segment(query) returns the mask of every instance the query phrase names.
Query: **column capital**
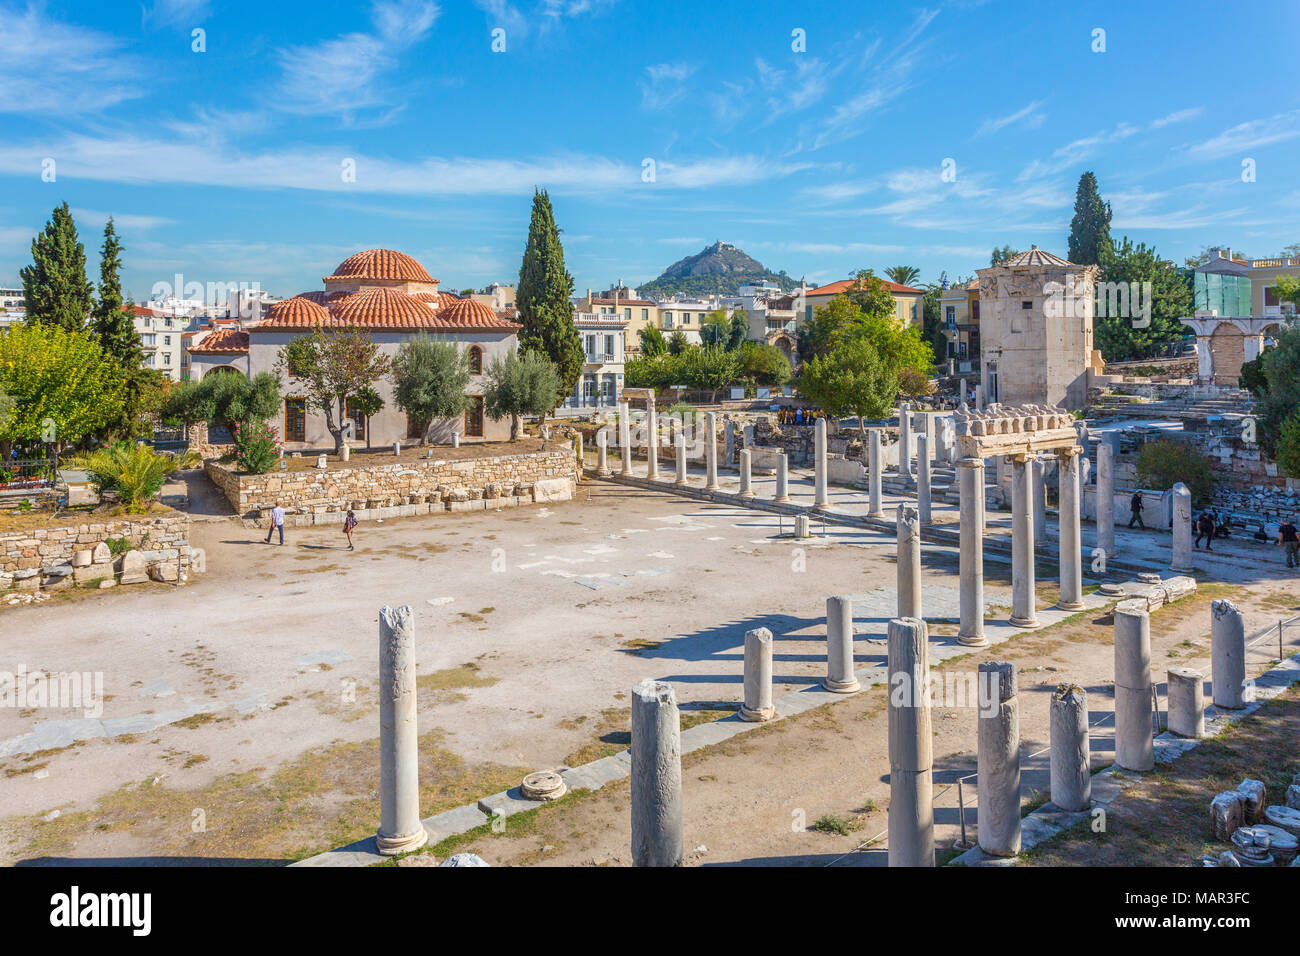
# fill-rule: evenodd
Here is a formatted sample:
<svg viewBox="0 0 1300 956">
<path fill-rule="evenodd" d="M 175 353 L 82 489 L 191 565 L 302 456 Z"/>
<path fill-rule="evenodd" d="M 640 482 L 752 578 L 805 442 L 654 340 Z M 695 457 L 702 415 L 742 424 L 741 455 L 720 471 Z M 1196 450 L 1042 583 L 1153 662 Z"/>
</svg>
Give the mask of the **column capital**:
<svg viewBox="0 0 1300 956">
<path fill-rule="evenodd" d="M 1056 452 L 1058 458 L 1063 460 L 1079 456 L 1083 453 L 1083 447 L 1076 445 L 1066 448 L 1057 449 Z"/>
</svg>

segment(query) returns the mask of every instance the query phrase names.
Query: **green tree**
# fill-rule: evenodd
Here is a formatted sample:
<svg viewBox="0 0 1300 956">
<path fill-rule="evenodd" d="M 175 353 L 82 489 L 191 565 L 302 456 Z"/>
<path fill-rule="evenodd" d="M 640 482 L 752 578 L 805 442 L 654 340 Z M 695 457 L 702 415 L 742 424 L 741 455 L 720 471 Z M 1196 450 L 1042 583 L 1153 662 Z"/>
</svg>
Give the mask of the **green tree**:
<svg viewBox="0 0 1300 956">
<path fill-rule="evenodd" d="M 939 281 L 929 283 L 925 287 L 926 292 L 922 300 L 922 337 L 929 345 L 933 354 L 937 360 L 943 360 L 948 354 L 948 339 L 946 333 L 946 326 L 942 313 L 941 296 L 945 290 L 946 272 L 940 274 Z"/>
<path fill-rule="evenodd" d="M 1094 320 L 1094 335 L 1096 346 L 1108 361 L 1123 361 L 1151 357 L 1184 337 L 1187 331 L 1180 321 L 1180 317 L 1191 315 L 1194 296 L 1186 274 L 1159 256 L 1154 248 L 1142 244 L 1134 245 L 1125 237 L 1105 258 L 1101 281 L 1127 284 L 1131 290 L 1136 282 L 1140 298 L 1146 304 L 1145 283 L 1150 283 L 1150 323 L 1143 325 L 1147 317 L 1138 315 L 1138 303 L 1130 296 L 1129 315 L 1098 315 Z"/>
<path fill-rule="evenodd" d="M 566 271 L 563 250 L 549 197 L 545 191 L 537 190 L 534 197 L 528 239 L 522 262 L 516 294 L 519 319 L 523 327 L 518 336 L 520 349 L 540 351 L 557 367 L 558 383 L 554 407 L 570 394 L 581 377 L 584 355 L 581 338 L 574 321 L 572 276 Z"/>
<path fill-rule="evenodd" d="M 555 366 L 542 354 L 531 350 L 520 354 L 510 352 L 504 357 L 495 357 L 487 371 L 487 384 L 485 392 L 485 410 L 495 418 L 511 417 L 511 441 L 518 439 L 521 416 L 531 415 L 543 416 L 553 408 L 558 376 Z"/>
<path fill-rule="evenodd" d="M 1202 507 L 1213 498 L 1215 487 L 1212 465 L 1207 457 L 1188 445 L 1169 440 L 1144 443 L 1140 451 L 1137 464 L 1138 480 L 1141 487 L 1164 491 L 1171 490 L 1174 484 L 1180 482 L 1185 483 L 1191 493 L 1195 507 Z"/>
<path fill-rule="evenodd" d="M 465 391 L 471 379 L 467 352 L 452 343 L 442 342 L 422 334 L 413 337 L 401 346 L 393 362 L 394 403 L 423 426 L 421 445 L 427 444 L 430 427 L 436 419 L 460 419 L 468 406 L 469 399 Z"/>
<path fill-rule="evenodd" d="M 61 448 L 73 445 L 103 428 L 121 409 L 123 398 L 123 375 L 113 358 L 106 356 L 94 336 L 85 332 L 71 332 L 54 323 L 14 325 L 0 332 L 0 388 L 10 396 L 13 403 L 4 431 L 0 433 L 0 451 L 7 455 L 13 443 L 53 442 Z"/>
<path fill-rule="evenodd" d="M 993 248 L 990 255 L 990 266 L 995 266 L 1012 259 L 1021 254 L 1021 250 L 1016 249 L 1008 244 L 1002 246 Z"/>
<path fill-rule="evenodd" d="M 672 332 L 668 339 L 668 352 L 672 355 L 680 355 L 688 348 L 689 343 L 683 330 L 677 329 Z"/>
<path fill-rule="evenodd" d="M 1300 408 L 1300 327 L 1289 325 L 1282 328 L 1277 337 L 1277 344 L 1263 353 L 1260 358 L 1263 376 L 1263 385 L 1257 393 L 1258 398 L 1256 430 L 1257 440 L 1265 454 L 1276 460 L 1283 426 Z"/>
<path fill-rule="evenodd" d="M 385 404 L 383 399 L 372 385 L 367 385 L 348 398 L 347 404 L 362 417 L 366 436 L 366 447 L 370 448 L 371 444 L 370 418 L 381 411 Z"/>
<path fill-rule="evenodd" d="M 751 340 L 743 343 L 737 351 L 740 365 L 739 374 L 746 379 L 755 384 L 772 386 L 784 384 L 792 378 L 792 370 L 789 360 L 780 349 L 772 345 Z"/>
<path fill-rule="evenodd" d="M 729 341 L 731 328 L 726 308 L 708 312 L 701 321 L 700 335 L 702 343 L 706 346 L 711 345 L 726 345 Z"/>
<path fill-rule="evenodd" d="M 1300 278 L 1288 275 L 1279 275 L 1273 281 L 1273 290 L 1280 303 L 1291 303 L 1300 309 Z"/>
<path fill-rule="evenodd" d="M 638 334 L 641 354 L 647 356 L 661 355 L 667 352 L 668 344 L 661 331 L 655 327 L 647 325 L 639 330 Z"/>
<path fill-rule="evenodd" d="M 297 337 L 280 349 L 275 369 L 282 378 L 287 374 L 297 380 L 292 385 L 304 394 L 308 401 L 324 414 L 327 428 L 335 442 L 335 454 L 341 455 L 345 439 L 344 425 L 347 398 L 361 391 L 389 372 L 392 362 L 380 352 L 380 348 L 361 328 L 313 328 L 309 334 Z"/>
<path fill-rule="evenodd" d="M 1070 234 L 1068 241 L 1068 260 L 1079 265 L 1102 265 L 1111 249 L 1111 241 L 1109 229 L 1112 216 L 1110 204 L 1101 200 L 1095 175 L 1090 170 L 1081 175 L 1077 188 Z"/>
<path fill-rule="evenodd" d="M 884 274 L 892 281 L 901 285 L 912 286 L 920 279 L 920 270 L 915 267 L 903 265 L 896 265 L 888 268 L 884 270 Z"/>
<path fill-rule="evenodd" d="M 249 379 L 237 374 L 208 375 L 199 382 L 181 382 L 172 387 L 160 413 L 164 420 L 180 421 L 186 426 L 198 422 L 205 422 L 225 428 L 233 436 L 236 426 L 266 421 L 278 416 L 282 400 L 279 377 L 270 372 L 262 372 Z"/>
<path fill-rule="evenodd" d="M 844 293 L 863 313 L 872 316 L 887 316 L 892 318 L 895 314 L 895 301 L 889 288 L 869 268 L 856 272 L 854 284 Z"/>
<path fill-rule="evenodd" d="M 1276 448 L 1276 459 L 1284 474 L 1292 478 L 1300 478 L 1300 410 L 1292 413 L 1282 424 Z"/>
<path fill-rule="evenodd" d="M 735 382 L 740 375 L 740 362 L 737 353 L 727 351 L 723 346 L 713 345 L 712 346 L 691 348 L 682 353 L 683 365 L 681 372 L 686 384 L 711 391 L 711 403 L 715 403 L 718 390 Z"/>
<path fill-rule="evenodd" d="M 728 350 L 733 351 L 739 348 L 748 338 L 749 327 L 747 312 L 738 309 L 731 317 L 729 334 L 726 344 Z"/>
<path fill-rule="evenodd" d="M 141 343 L 122 295 L 120 276 L 122 248 L 114 229 L 111 216 L 105 225 L 104 242 L 101 248 L 100 279 L 98 290 L 98 299 L 93 312 L 93 329 L 106 353 L 113 356 L 125 367 L 138 367 L 142 361 Z"/>
<path fill-rule="evenodd" d="M 86 259 L 83 245 L 78 239 L 76 228 L 66 201 L 55 209 L 43 232 L 34 237 L 31 246 L 32 264 L 20 270 L 29 323 L 57 325 L 69 331 L 78 331 L 84 328 L 91 309 L 92 286 L 86 277 Z"/>
<path fill-rule="evenodd" d="M 797 382 L 801 397 L 820 406 L 829 414 L 838 417 L 855 414 L 859 419 L 860 431 L 865 439 L 865 420 L 882 418 L 891 411 L 898 389 L 898 369 L 880 355 L 870 342 L 862 338 L 836 343 L 828 352 L 814 357 L 805 363 Z"/>
</svg>

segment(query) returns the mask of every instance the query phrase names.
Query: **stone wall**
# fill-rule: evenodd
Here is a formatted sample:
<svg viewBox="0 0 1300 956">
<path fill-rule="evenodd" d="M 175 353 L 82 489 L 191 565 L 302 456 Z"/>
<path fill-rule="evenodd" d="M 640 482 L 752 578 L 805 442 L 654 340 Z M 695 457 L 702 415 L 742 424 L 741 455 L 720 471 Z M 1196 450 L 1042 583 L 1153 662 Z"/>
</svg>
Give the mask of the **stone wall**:
<svg viewBox="0 0 1300 956">
<path fill-rule="evenodd" d="M 224 494 L 241 517 L 264 523 L 269 509 L 278 503 L 287 511 L 287 525 L 340 524 L 349 508 L 355 509 L 358 520 L 409 516 L 447 511 L 484 510 L 572 498 L 578 476 L 577 461 L 572 448 L 566 447 L 544 452 L 451 460 L 421 459 L 390 464 L 274 472 L 261 475 L 237 474 L 232 467 L 210 460 L 205 466 L 208 475 Z"/>
<path fill-rule="evenodd" d="M 142 559 L 145 571 L 159 564 L 189 563 L 191 552 L 189 541 L 189 517 L 183 513 L 155 517 L 97 517 L 94 521 L 62 524 L 55 520 L 48 527 L 19 531 L 0 532 L 0 588 L 49 589 L 64 583 L 84 583 L 95 578 L 114 578 L 114 567 L 105 557 L 108 547 L 96 548 L 109 539 L 126 539 Z M 89 552 L 95 557 L 83 566 L 75 559 L 78 552 Z"/>
</svg>

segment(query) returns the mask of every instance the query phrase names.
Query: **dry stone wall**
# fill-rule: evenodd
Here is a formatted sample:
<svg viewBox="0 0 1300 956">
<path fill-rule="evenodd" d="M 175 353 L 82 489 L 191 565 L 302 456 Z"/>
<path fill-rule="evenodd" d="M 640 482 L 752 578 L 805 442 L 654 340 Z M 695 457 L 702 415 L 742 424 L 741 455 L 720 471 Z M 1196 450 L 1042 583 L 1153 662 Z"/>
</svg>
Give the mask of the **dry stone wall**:
<svg viewBox="0 0 1300 956">
<path fill-rule="evenodd" d="M 182 514 L 153 517 L 125 517 L 64 524 L 54 522 L 48 527 L 0 533 L 0 590 L 51 590 L 62 586 L 115 578 L 121 574 L 123 557 L 113 560 L 106 542 L 110 539 L 125 539 L 131 546 L 128 564 L 140 574 L 159 580 L 175 580 L 178 566 L 190 566 L 189 516 Z"/>
</svg>

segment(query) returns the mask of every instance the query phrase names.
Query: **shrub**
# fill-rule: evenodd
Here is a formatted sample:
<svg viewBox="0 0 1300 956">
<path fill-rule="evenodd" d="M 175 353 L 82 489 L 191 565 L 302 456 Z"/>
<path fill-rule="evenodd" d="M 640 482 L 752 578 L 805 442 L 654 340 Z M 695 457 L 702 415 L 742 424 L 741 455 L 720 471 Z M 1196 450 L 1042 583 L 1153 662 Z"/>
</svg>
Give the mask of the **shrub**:
<svg viewBox="0 0 1300 956">
<path fill-rule="evenodd" d="M 107 490 L 116 490 L 127 510 L 137 512 L 145 510 L 149 501 L 159 493 L 167 475 L 175 470 L 176 460 L 170 455 L 157 453 L 147 445 L 122 442 L 68 462 L 69 466 L 85 468 L 100 494 Z"/>
<path fill-rule="evenodd" d="M 1139 484 L 1143 487 L 1164 491 L 1171 490 L 1175 483 L 1182 482 L 1187 486 L 1192 495 L 1194 507 L 1204 507 L 1213 496 L 1215 489 L 1212 466 L 1208 458 L 1189 446 L 1173 441 L 1163 440 L 1144 445 L 1140 451 L 1137 466 Z"/>
<path fill-rule="evenodd" d="M 264 474 L 275 468 L 279 457 L 280 443 L 273 428 L 265 422 L 251 422 L 233 425 L 232 434 L 235 447 L 235 459 L 240 468 L 249 474 Z"/>
</svg>

